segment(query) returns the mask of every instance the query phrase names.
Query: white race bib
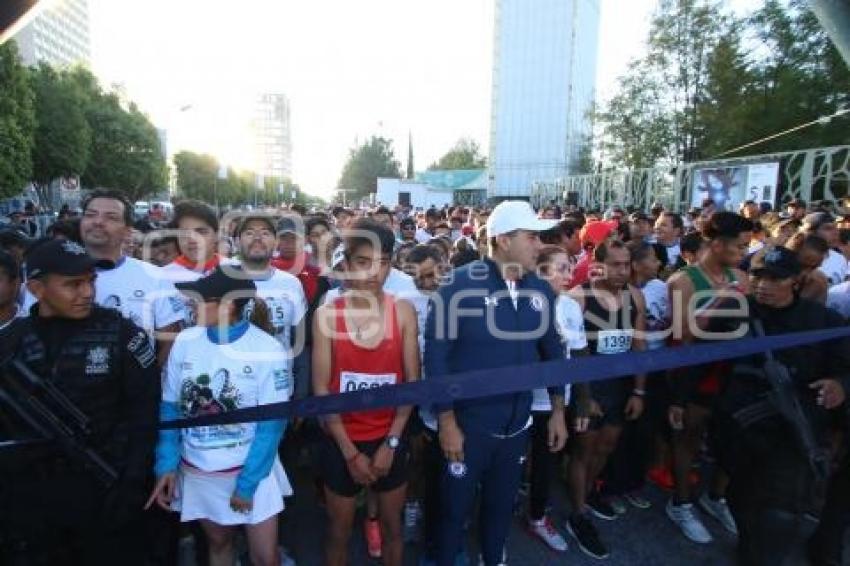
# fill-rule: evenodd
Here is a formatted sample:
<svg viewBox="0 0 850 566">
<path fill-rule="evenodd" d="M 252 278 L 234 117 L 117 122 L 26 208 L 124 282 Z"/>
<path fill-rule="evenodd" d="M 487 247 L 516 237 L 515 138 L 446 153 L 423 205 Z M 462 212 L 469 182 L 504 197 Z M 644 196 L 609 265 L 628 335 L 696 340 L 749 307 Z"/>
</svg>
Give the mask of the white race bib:
<svg viewBox="0 0 850 566">
<path fill-rule="evenodd" d="M 372 374 L 342 371 L 340 375 L 340 392 L 342 393 L 358 391 L 368 389 L 373 389 L 385 386 L 397 384 L 397 374 Z"/>
<path fill-rule="evenodd" d="M 633 330 L 601 330 L 598 332 L 597 345 L 597 353 L 606 355 L 611 354 L 618 354 L 630 351 L 633 333 Z"/>
</svg>

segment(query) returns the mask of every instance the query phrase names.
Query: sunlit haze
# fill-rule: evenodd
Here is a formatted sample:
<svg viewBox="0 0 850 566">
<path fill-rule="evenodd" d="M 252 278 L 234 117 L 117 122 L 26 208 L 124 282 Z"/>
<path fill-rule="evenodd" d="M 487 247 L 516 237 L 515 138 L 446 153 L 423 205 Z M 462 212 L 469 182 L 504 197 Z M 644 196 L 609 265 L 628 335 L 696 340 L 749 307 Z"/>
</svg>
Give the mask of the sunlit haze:
<svg viewBox="0 0 850 566">
<path fill-rule="evenodd" d="M 494 0 L 370 0 L 364 3 L 347 0 L 243 0 L 239 2 L 212 2 L 200 0 L 89 0 L 94 70 L 106 84 L 119 83 L 159 127 L 167 130 L 170 153 L 185 149 L 209 152 L 235 167 L 251 168 L 253 149 L 247 126 L 254 96 L 260 92 L 283 92 L 291 102 L 294 180 L 307 192 L 329 197 L 348 153 L 354 142 L 378 133 L 394 140 L 397 159 L 406 166 L 408 130 L 413 135 L 416 170 L 424 169 L 463 135 L 478 140 L 486 154 L 489 137 Z M 611 94 L 616 76 L 624 70 L 629 59 L 640 54 L 655 0 L 602 0 L 597 89 L 602 96 Z"/>
</svg>

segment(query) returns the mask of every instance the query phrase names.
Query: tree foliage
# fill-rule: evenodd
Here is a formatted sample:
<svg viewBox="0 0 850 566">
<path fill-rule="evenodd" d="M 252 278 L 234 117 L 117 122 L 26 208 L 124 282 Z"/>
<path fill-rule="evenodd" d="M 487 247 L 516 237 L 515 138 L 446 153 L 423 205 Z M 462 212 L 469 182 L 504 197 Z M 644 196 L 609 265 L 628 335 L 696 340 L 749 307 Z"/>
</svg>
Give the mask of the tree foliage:
<svg viewBox="0 0 850 566">
<path fill-rule="evenodd" d="M 200 154 L 189 151 L 181 151 L 173 157 L 177 189 L 182 197 L 195 199 L 225 207 L 256 203 L 265 206 L 275 206 L 284 202 L 295 202 L 301 204 L 307 204 L 315 201 L 287 178 L 264 177 L 261 187 L 257 188 L 257 175 L 252 171 L 245 170 L 239 171 L 232 168 L 227 169 L 225 178 L 219 178 L 220 165 L 214 156 L 206 154 Z"/>
<path fill-rule="evenodd" d="M 77 83 L 70 78 L 67 72 L 54 69 L 44 62 L 31 70 L 31 80 L 35 97 L 35 107 L 37 120 L 32 157 L 33 168 L 32 181 L 42 203 L 54 203 L 50 182 L 61 177 L 75 177 L 81 175 L 89 162 L 91 147 L 91 132 L 84 110 L 85 99 Z"/>
<path fill-rule="evenodd" d="M 377 181 L 378 177 L 393 178 L 401 178 L 400 162 L 395 158 L 392 141 L 382 137 L 372 136 L 369 140 L 357 147 L 351 149 L 348 159 L 344 166 L 339 180 L 337 184 L 337 189 L 344 189 L 349 191 L 347 198 L 352 199 L 365 197 L 377 191 Z"/>
<path fill-rule="evenodd" d="M 723 4 L 715 0 L 662 0 L 651 24 L 645 56 L 634 61 L 618 82 L 618 91 L 594 117 L 603 132 L 600 147 L 610 165 L 636 168 L 712 158 L 726 151 L 832 113 L 850 102 L 850 71 L 803 0 L 766 0 L 763 6 L 749 17 L 737 18 L 726 12 Z M 759 153 L 846 143 L 850 140 L 847 124 L 837 120 L 813 127 L 757 145 L 749 151 Z"/>
<path fill-rule="evenodd" d="M 468 138 L 460 138 L 451 149 L 436 162 L 429 165 L 429 170 L 481 169 L 487 167 L 487 159 L 480 154 L 480 146 L 475 140 Z"/>
<path fill-rule="evenodd" d="M 10 197 L 20 193 L 32 177 L 32 153 L 35 125 L 34 97 L 27 72 L 21 63 L 15 43 L 9 40 L 0 46 L 0 198 Z"/>
</svg>

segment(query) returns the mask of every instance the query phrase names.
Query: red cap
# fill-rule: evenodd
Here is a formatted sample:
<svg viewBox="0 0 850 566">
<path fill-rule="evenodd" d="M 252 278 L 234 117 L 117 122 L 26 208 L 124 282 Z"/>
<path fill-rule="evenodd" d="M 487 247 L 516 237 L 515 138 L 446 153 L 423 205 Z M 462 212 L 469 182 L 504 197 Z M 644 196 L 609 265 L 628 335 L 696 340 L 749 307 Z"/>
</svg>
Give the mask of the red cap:
<svg viewBox="0 0 850 566">
<path fill-rule="evenodd" d="M 610 236 L 610 234 L 618 229 L 618 222 L 614 220 L 606 221 L 593 221 L 589 222 L 582 227 L 580 234 L 580 239 L 583 246 L 589 243 L 596 247 L 606 239 Z"/>
<path fill-rule="evenodd" d="M 467 224 L 462 227 L 461 232 L 463 236 L 470 236 L 473 234 L 474 230 L 473 231 L 473 226 Z"/>
</svg>

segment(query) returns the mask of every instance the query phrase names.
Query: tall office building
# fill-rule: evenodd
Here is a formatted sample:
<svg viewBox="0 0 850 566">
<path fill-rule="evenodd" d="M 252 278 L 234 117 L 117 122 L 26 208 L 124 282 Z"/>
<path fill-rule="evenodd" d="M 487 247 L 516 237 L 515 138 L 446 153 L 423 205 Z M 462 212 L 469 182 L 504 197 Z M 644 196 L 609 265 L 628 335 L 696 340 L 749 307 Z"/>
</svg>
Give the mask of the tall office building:
<svg viewBox="0 0 850 566">
<path fill-rule="evenodd" d="M 267 177 L 292 178 L 292 148 L 290 122 L 290 104 L 288 99 L 284 94 L 276 93 L 265 93 L 258 96 L 255 109 L 253 124 L 257 165 L 257 172 Z"/>
<path fill-rule="evenodd" d="M 14 36 L 24 63 L 31 66 L 43 61 L 54 66 L 65 66 L 77 63 L 90 64 L 89 14 L 87 0 L 58 0 L 39 11 L 37 16 L 25 26 Z"/>
<path fill-rule="evenodd" d="M 488 198 L 528 197 L 534 182 L 551 182 L 568 175 L 574 170 L 582 149 L 592 130 L 588 117 L 594 98 L 600 6 L 598 0 L 496 0 L 488 191 Z"/>
</svg>

